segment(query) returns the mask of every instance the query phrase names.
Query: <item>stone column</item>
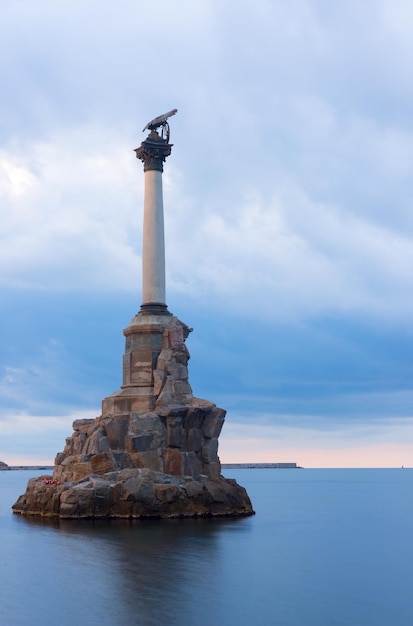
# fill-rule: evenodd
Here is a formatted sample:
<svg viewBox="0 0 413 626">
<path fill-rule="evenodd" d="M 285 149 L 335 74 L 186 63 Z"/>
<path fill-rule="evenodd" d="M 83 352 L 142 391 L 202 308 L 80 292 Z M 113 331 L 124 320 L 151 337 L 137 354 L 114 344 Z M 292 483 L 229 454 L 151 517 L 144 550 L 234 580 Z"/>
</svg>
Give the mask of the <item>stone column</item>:
<svg viewBox="0 0 413 626">
<path fill-rule="evenodd" d="M 152 129 L 147 139 L 143 141 L 140 147 L 135 150 L 137 158 L 143 161 L 144 165 L 145 179 L 143 235 L 142 273 L 142 301 L 141 314 L 169 315 L 166 303 L 165 276 L 165 255 L 162 180 L 163 163 L 170 154 L 172 145 Z"/>
<path fill-rule="evenodd" d="M 162 185 L 163 162 L 170 155 L 172 143 L 152 129 L 150 134 L 135 151 L 137 158 L 143 162 L 145 177 L 143 239 L 142 270 L 142 300 L 141 309 L 124 331 L 126 341 L 123 359 L 123 383 L 121 389 L 104 399 L 102 405 L 102 414 L 119 414 L 133 412 L 150 411 L 154 409 L 159 396 L 166 397 L 167 392 L 179 400 L 192 395 L 187 378 L 186 362 L 189 357 L 184 346 L 180 351 L 179 358 L 184 360 L 185 368 L 175 368 L 174 375 L 176 379 L 172 380 L 168 367 L 164 365 L 164 357 L 168 350 L 178 350 L 172 339 L 178 327 L 185 340 L 190 329 L 169 312 L 165 300 L 165 254 Z M 164 355 L 158 368 L 158 358 Z"/>
</svg>

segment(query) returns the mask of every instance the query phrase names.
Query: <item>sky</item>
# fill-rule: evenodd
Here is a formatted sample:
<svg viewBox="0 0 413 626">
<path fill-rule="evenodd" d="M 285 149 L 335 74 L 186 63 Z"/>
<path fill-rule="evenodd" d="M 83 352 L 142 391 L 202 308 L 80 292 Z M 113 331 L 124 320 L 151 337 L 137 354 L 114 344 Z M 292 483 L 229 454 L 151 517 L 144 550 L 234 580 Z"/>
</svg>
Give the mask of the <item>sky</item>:
<svg viewBox="0 0 413 626">
<path fill-rule="evenodd" d="M 0 459 L 12 465 L 51 463 L 72 433 L 73 419 L 99 416 L 102 399 L 121 387 L 124 330 L 141 305 L 143 170 L 133 151 L 146 136 L 141 130 L 150 119 L 176 107 L 179 112 L 170 120 L 173 148 L 163 174 L 166 248 L 167 302 L 170 311 L 195 330 L 188 339 L 190 382 L 195 396 L 210 400 L 228 411 L 218 450 L 222 462 L 294 462 L 305 467 L 396 467 L 413 466 L 413 4 L 408 0 L 203 0 L 199 1 L 83 0 L 3 0 L 0 30 L 0 212 Z"/>
</svg>

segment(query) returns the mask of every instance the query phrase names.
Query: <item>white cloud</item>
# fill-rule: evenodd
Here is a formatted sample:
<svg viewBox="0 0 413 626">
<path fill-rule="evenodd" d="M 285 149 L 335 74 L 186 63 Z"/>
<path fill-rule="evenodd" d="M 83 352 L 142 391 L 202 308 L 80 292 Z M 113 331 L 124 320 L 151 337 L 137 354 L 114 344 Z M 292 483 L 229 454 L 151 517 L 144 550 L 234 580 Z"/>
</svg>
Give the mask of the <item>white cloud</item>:
<svg viewBox="0 0 413 626">
<path fill-rule="evenodd" d="M 34 18 L 41 32 L 8 5 L 9 30 L 28 36 L 24 50 L 11 45 L 10 53 L 28 82 L 28 92 L 36 103 L 38 91 L 52 100 L 41 100 L 28 136 L 23 139 L 24 115 L 19 118 L 22 135 L 4 144 L 1 156 L 3 171 L 2 199 L 4 234 L 0 255 L 3 284 L 23 288 L 121 290 L 140 289 L 142 173 L 125 138 L 145 123 L 146 109 L 165 100 L 155 93 L 168 91 L 182 109 L 173 123 L 174 151 L 165 171 L 165 207 L 167 227 L 168 290 L 218 298 L 221 305 L 257 313 L 256 302 L 263 302 L 272 316 L 315 315 L 328 311 L 391 314 L 388 302 L 395 301 L 402 315 L 410 315 L 411 240 L 405 226 L 411 224 L 411 175 L 413 155 L 410 127 L 378 106 L 387 96 L 385 87 L 371 99 L 370 111 L 360 104 L 360 88 L 380 74 L 383 41 L 397 43 L 407 9 L 403 2 L 396 3 L 390 13 L 384 2 L 372 13 L 372 4 L 328 7 L 322 2 L 303 0 L 293 7 L 279 2 L 237 3 L 237 11 L 212 1 L 200 7 L 189 7 L 180 1 L 163 9 L 157 32 L 164 43 L 160 50 L 152 50 L 151 63 L 141 63 L 137 81 L 125 77 L 136 69 L 135 40 L 128 37 L 139 23 L 139 48 L 150 47 L 153 19 L 159 9 L 127 2 L 122 9 L 99 11 L 98 28 L 91 29 L 97 3 L 68 5 L 64 13 L 41 2 Z M 401 48 L 393 44 L 386 53 L 397 61 Z M 345 101 L 335 96 L 343 82 L 348 92 Z M 368 74 L 362 51 L 365 43 L 371 67 Z M 238 37 L 228 38 L 228 28 L 236 24 Z M 46 43 L 57 43 L 51 56 Z M 352 44 L 343 46 L 351 30 Z M 120 103 L 117 93 L 130 104 Z"/>
<path fill-rule="evenodd" d="M 315 202 L 298 190 L 286 189 L 284 195 L 281 191 L 277 198 L 265 204 L 263 200 L 251 201 L 238 209 L 238 215 L 214 212 L 199 215 L 194 207 L 193 214 L 168 225 L 172 240 L 169 244 L 169 268 L 173 287 L 203 299 L 206 294 L 219 299 L 220 305 L 258 316 L 264 315 L 273 319 L 319 315 L 327 312 L 346 313 L 351 312 L 383 317 L 408 319 L 413 309 L 413 280 L 409 269 L 413 263 L 413 240 L 409 235 L 396 232 L 366 218 L 330 205 Z M 185 229 L 180 228 L 185 221 Z"/>
<path fill-rule="evenodd" d="M 5 174 L 0 188 L 2 212 L 3 233 L 0 255 L 2 270 L 0 278 L 5 286 L 59 290 L 94 288 L 100 290 L 137 288 L 140 262 L 138 251 L 141 244 L 139 214 L 142 202 L 142 182 L 131 148 L 123 144 L 118 136 L 105 132 L 104 149 L 101 144 L 102 129 L 88 126 L 59 132 L 49 143 L 37 143 L 18 149 L 3 150 L 0 156 Z"/>
<path fill-rule="evenodd" d="M 35 176 L 29 171 L 17 163 L 7 158 L 7 155 L 3 153 L 0 157 L 0 192 L 11 197 L 23 194 L 29 191 L 35 185 L 36 181 Z"/>
</svg>

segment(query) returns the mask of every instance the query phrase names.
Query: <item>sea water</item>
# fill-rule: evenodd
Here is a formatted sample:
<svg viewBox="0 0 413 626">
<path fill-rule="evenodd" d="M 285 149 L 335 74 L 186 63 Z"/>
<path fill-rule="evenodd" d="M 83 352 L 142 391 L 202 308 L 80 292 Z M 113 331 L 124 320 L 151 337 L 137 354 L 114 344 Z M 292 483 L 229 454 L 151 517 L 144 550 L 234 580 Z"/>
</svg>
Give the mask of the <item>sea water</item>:
<svg viewBox="0 0 413 626">
<path fill-rule="evenodd" d="M 413 626 L 413 469 L 327 469 L 241 469 L 224 471 L 226 476 L 235 478 L 247 488 L 256 512 L 255 516 L 231 520 L 129 521 L 44 521 L 11 514 L 11 505 L 25 489 L 28 478 L 41 473 L 22 471 L 0 471 L 0 624 L 7 626 L 91 625 L 112 626 L 230 626 L 235 625 L 276 626 Z"/>
</svg>

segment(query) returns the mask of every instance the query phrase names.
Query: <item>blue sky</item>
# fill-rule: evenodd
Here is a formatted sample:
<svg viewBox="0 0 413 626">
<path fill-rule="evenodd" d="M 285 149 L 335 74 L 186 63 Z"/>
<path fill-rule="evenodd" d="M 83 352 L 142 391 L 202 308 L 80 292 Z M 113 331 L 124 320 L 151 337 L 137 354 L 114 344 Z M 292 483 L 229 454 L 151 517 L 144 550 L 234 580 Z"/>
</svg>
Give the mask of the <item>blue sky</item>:
<svg viewBox="0 0 413 626">
<path fill-rule="evenodd" d="M 195 395 L 212 400 L 229 411 L 219 445 L 221 461 L 294 461 L 307 467 L 409 466 L 413 458 L 413 117 L 413 6 L 409 0 L 291 0 L 222 0 L 156 2 L 91 0 L 47 1 L 4 0 L 2 7 L 0 68 L 4 93 L 0 102 L 0 277 L 2 296 L 0 304 L 0 459 L 12 464 L 51 462 L 72 431 L 73 418 L 99 416 L 101 400 L 121 386 L 122 330 L 140 307 L 143 171 L 133 152 L 145 136 L 141 131 L 148 120 L 176 106 L 178 113 L 171 121 L 172 154 L 164 170 L 164 195 L 167 268 L 167 299 L 170 310 L 195 330 L 187 341 L 190 354 L 190 381 Z"/>
</svg>

